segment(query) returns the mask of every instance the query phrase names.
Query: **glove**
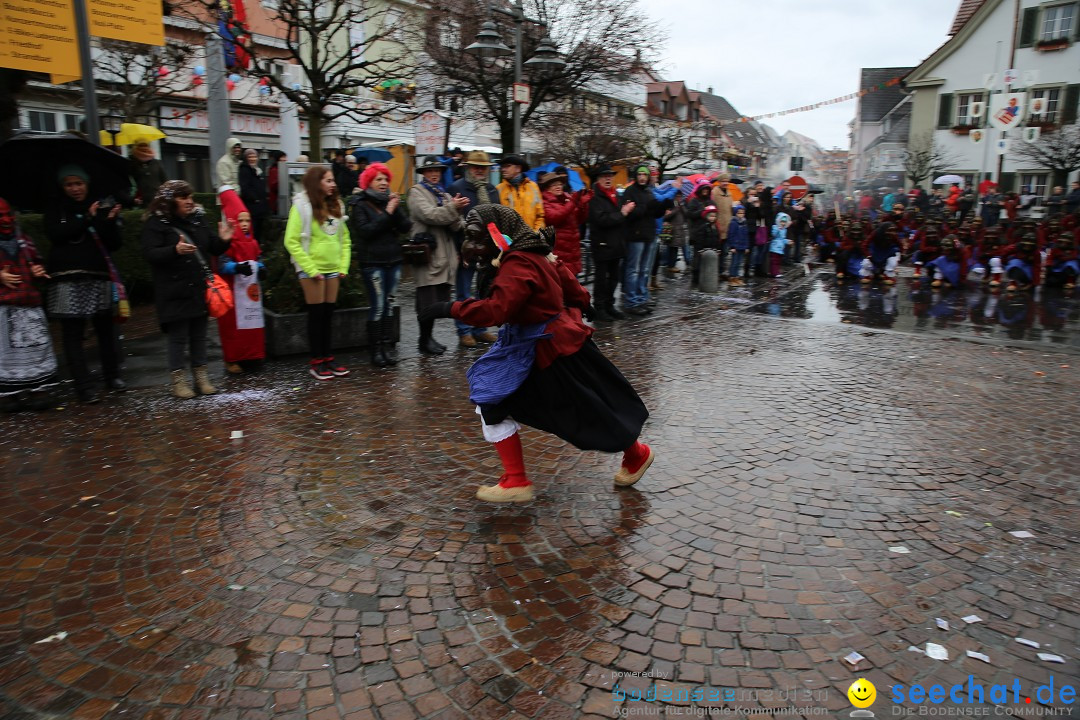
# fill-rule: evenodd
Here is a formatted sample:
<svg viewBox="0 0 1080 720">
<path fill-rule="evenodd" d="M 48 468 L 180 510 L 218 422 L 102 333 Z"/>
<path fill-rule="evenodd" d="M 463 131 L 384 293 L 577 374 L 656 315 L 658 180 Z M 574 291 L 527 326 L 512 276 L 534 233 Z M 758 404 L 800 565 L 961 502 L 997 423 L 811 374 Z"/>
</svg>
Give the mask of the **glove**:
<svg viewBox="0 0 1080 720">
<path fill-rule="evenodd" d="M 234 263 L 235 267 L 235 272 L 242 275 L 247 276 L 251 276 L 253 272 L 251 265 L 247 261 L 242 263 Z"/>
<path fill-rule="evenodd" d="M 420 322 L 433 321 L 439 318 L 448 318 L 452 317 L 451 312 L 452 302 L 437 302 L 426 307 L 418 313 L 418 319 Z"/>
<path fill-rule="evenodd" d="M 231 275 L 236 274 L 238 265 L 235 261 L 227 261 L 221 265 L 219 269 L 219 273 L 223 275 Z"/>
<path fill-rule="evenodd" d="M 594 320 L 595 312 L 595 307 L 590 303 L 589 305 L 582 309 L 582 316 L 586 319 L 590 321 Z"/>
<path fill-rule="evenodd" d="M 257 276 L 258 280 L 265 280 L 268 274 L 266 269 L 263 263 L 259 263 L 258 272 Z"/>
</svg>

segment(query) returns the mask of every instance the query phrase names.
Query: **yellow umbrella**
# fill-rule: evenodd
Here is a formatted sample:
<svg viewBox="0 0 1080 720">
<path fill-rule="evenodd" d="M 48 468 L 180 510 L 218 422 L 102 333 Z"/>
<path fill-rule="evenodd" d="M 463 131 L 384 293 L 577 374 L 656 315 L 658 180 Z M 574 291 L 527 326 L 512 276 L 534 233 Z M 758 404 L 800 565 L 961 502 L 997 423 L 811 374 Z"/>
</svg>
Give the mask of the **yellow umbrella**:
<svg viewBox="0 0 1080 720">
<path fill-rule="evenodd" d="M 140 142 L 150 142 L 168 137 L 159 129 L 149 125 L 130 123 L 122 123 L 119 131 L 115 136 L 115 140 L 112 134 L 104 130 L 100 131 L 102 145 L 130 145 Z"/>
</svg>

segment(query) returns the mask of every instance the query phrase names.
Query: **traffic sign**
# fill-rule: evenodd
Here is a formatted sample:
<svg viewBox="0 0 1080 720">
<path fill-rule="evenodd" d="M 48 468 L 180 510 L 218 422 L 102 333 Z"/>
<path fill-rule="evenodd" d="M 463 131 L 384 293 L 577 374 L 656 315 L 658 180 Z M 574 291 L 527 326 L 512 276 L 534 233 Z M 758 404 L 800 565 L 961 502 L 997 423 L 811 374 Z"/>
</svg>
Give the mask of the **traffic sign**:
<svg viewBox="0 0 1080 720">
<path fill-rule="evenodd" d="M 791 192 L 793 199 L 800 199 L 806 195 L 808 191 L 808 183 L 802 176 L 794 175 L 787 180 L 788 184 L 788 191 Z"/>
<path fill-rule="evenodd" d="M 525 83 L 513 83 L 513 102 L 520 104 L 529 104 L 531 101 L 531 87 Z"/>
</svg>

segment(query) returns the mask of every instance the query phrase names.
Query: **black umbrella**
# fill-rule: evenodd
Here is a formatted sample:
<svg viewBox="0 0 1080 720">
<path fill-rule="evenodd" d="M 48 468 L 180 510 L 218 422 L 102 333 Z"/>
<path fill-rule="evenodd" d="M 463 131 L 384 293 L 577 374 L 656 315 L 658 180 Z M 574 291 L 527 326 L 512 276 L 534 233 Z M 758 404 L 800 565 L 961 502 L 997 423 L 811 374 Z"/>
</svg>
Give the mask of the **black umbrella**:
<svg viewBox="0 0 1080 720">
<path fill-rule="evenodd" d="M 822 194 L 826 192 L 821 186 L 811 184 L 808 188 L 808 194 Z"/>
<path fill-rule="evenodd" d="M 738 185 L 742 184 L 746 182 L 744 179 L 732 176 L 728 182 L 732 183 L 733 184 Z"/>
<path fill-rule="evenodd" d="M 125 197 L 129 194 L 131 182 L 128 173 L 128 160 L 114 152 L 101 147 L 77 136 L 22 136 L 11 139 L 0 145 L 0 196 L 16 207 L 29 210 L 44 210 L 62 195 L 57 172 L 66 165 L 78 165 L 89 175 L 89 199 L 99 200 L 111 195 Z"/>
</svg>

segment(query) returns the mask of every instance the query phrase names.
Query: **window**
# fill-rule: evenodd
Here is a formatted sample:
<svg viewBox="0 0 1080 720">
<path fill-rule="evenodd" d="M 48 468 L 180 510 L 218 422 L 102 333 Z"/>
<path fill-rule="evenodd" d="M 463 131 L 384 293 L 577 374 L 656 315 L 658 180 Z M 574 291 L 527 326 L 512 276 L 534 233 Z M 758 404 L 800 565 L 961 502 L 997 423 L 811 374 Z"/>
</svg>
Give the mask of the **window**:
<svg viewBox="0 0 1080 720">
<path fill-rule="evenodd" d="M 51 112 L 33 111 L 29 111 L 28 115 L 30 130 L 37 132 L 57 132 L 56 118 L 56 114 Z"/>
<path fill-rule="evenodd" d="M 461 43 L 460 34 L 460 24 L 452 20 L 449 20 L 442 24 L 440 31 L 440 44 L 445 47 L 450 48 L 459 48 Z"/>
<path fill-rule="evenodd" d="M 1021 174 L 1021 190 L 1026 187 L 1030 189 L 1032 193 L 1040 197 L 1046 197 L 1047 193 L 1048 178 L 1048 174 L 1045 173 Z"/>
<path fill-rule="evenodd" d="M 457 113 L 460 109 L 462 99 L 460 95 L 448 93 L 436 93 L 434 99 L 435 109 Z"/>
<path fill-rule="evenodd" d="M 1069 38 L 1072 28 L 1074 9 L 1073 3 L 1045 8 L 1043 15 L 1043 20 L 1039 40 L 1045 41 Z"/>
<path fill-rule="evenodd" d="M 75 114 L 63 114 L 65 130 L 73 130 L 77 131 L 81 129 L 81 124 L 83 120 L 83 117 Z"/>
<path fill-rule="evenodd" d="M 976 103 L 984 102 L 982 93 L 974 93 L 972 94 L 962 94 L 958 95 L 957 111 L 957 125 L 961 126 L 978 125 L 981 118 L 976 118 L 971 116 L 972 106 Z"/>
<path fill-rule="evenodd" d="M 1032 91 L 1032 100 L 1043 99 L 1043 110 L 1041 115 L 1033 115 L 1031 119 L 1037 122 L 1055 123 L 1058 122 L 1058 114 L 1061 91 L 1060 88 L 1041 89 Z"/>
</svg>

